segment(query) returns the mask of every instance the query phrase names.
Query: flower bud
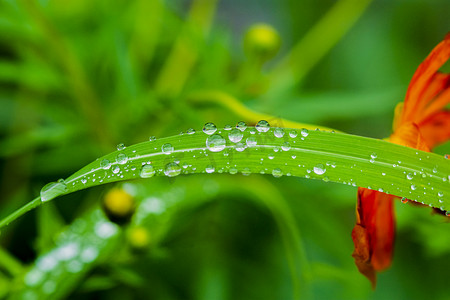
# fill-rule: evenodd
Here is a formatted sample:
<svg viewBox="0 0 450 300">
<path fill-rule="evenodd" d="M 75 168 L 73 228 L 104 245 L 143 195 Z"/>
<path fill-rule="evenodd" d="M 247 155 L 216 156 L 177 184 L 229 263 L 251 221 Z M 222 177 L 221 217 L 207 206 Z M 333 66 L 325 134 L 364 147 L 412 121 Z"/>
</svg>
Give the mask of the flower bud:
<svg viewBox="0 0 450 300">
<path fill-rule="evenodd" d="M 111 221 L 121 225 L 129 222 L 135 210 L 135 202 L 132 196 L 124 190 L 120 188 L 113 188 L 104 196 L 102 204 L 105 212 L 107 216 Z"/>
<path fill-rule="evenodd" d="M 281 40 L 279 35 L 277 31 L 271 26 L 267 24 L 259 23 L 250 27 L 246 33 L 244 39 L 244 50 L 246 54 L 249 58 L 255 58 L 260 60 L 263 62 L 268 60 L 274 57 L 277 53 L 279 49 L 281 44 Z"/>
<path fill-rule="evenodd" d="M 141 251 L 147 249 L 150 243 L 150 235 L 148 230 L 144 227 L 138 226 L 139 227 L 134 227 L 129 229 L 127 236 L 127 239 L 130 246 L 133 250 L 137 251 Z"/>
</svg>

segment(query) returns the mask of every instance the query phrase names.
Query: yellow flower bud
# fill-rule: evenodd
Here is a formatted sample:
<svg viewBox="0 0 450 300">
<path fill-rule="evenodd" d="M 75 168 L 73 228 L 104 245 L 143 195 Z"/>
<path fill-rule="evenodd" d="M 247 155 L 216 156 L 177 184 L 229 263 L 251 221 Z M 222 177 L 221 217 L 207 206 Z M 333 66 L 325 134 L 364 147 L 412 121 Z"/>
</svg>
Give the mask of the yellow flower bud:
<svg viewBox="0 0 450 300">
<path fill-rule="evenodd" d="M 256 58 L 262 61 L 266 61 L 274 57 L 277 53 L 279 49 L 281 44 L 281 40 L 279 35 L 277 31 L 271 26 L 267 24 L 259 23 L 250 27 L 246 33 L 244 39 L 244 48 L 246 55 L 250 58 Z"/>
<path fill-rule="evenodd" d="M 131 218 L 134 212 L 135 208 L 135 202 L 132 196 L 122 189 L 118 188 L 113 188 L 104 196 L 103 203 L 103 207 L 106 214 L 110 220 L 116 223 L 121 224 L 127 223 Z"/>
<path fill-rule="evenodd" d="M 148 247 L 150 243 L 150 236 L 148 230 L 144 227 L 134 227 L 129 229 L 128 236 L 127 234 L 129 244 L 133 249 L 138 250 L 142 250 Z"/>
</svg>

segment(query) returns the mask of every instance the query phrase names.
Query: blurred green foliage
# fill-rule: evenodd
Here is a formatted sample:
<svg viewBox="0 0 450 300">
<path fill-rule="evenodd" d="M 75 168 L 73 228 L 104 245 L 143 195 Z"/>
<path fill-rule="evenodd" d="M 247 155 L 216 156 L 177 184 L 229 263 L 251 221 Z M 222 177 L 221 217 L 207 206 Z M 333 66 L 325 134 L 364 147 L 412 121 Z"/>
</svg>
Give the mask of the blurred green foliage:
<svg viewBox="0 0 450 300">
<path fill-rule="evenodd" d="M 203 103 L 192 98 L 203 91 L 217 91 L 232 95 L 248 108 L 274 116 L 269 122 L 280 125 L 281 118 L 318 124 L 361 135 L 381 138 L 389 135 L 394 107 L 403 97 L 414 70 L 450 28 L 448 16 L 450 4 L 447 0 L 375 0 L 365 9 L 369 1 L 225 0 L 160 0 L 112 1 L 0 0 L 0 180 L 1 188 L 0 217 L 4 217 L 36 196 L 46 182 L 65 177 L 101 155 L 110 152 L 118 143 L 133 144 L 157 136 L 173 135 L 190 127 L 199 128 L 209 120 L 221 126 L 239 121 L 239 111 L 227 109 L 214 99 Z M 255 175 L 240 178 L 216 174 L 179 177 L 174 180 L 155 178 L 125 184 L 121 187 L 136 199 L 137 207 L 130 224 L 120 227 L 108 221 L 101 209 L 101 200 L 112 186 L 99 187 L 69 195 L 43 206 L 1 231 L 0 272 L 0 296 L 27 299 L 293 299 L 449 299 L 447 271 L 450 267 L 450 227 L 444 219 L 425 208 L 398 203 L 396 209 L 398 218 L 396 251 L 392 268 L 380 275 L 377 290 L 371 291 L 369 282 L 358 273 L 353 263 L 350 233 L 354 223 L 356 188 L 286 177 L 278 179 Z M 244 52 L 243 40 L 248 27 L 261 22 L 273 25 L 281 38 L 281 47 L 277 55 L 267 62 Z M 146 230 L 148 241 L 143 244 L 142 235 L 130 234 L 137 228 Z M 437 149 L 438 153 L 450 153 L 449 143 Z"/>
</svg>

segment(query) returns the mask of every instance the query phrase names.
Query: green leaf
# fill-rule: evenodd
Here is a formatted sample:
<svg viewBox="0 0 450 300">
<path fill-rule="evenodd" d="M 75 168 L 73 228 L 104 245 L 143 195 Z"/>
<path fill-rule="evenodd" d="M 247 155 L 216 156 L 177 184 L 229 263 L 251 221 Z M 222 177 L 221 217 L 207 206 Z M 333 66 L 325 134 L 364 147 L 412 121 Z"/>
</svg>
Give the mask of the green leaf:
<svg viewBox="0 0 450 300">
<path fill-rule="evenodd" d="M 127 147 L 106 155 L 89 164 L 68 178 L 45 186 L 41 192 L 42 201 L 48 201 L 58 196 L 98 185 L 131 179 L 165 175 L 171 177 L 183 174 L 226 172 L 234 174 L 240 172 L 246 175 L 253 173 L 294 176 L 369 188 L 412 200 L 443 210 L 450 210 L 450 204 L 447 196 L 450 192 L 449 178 L 450 170 L 450 162 L 442 156 L 394 144 L 380 140 L 339 133 L 278 128 L 274 129 L 250 127 L 242 131 L 236 130 L 219 130 L 211 135 L 201 132 L 179 135 L 141 143 Z M 7 218 L 0 223 L 1 227 L 23 213 L 16 213 L 13 219 Z M 39 205 L 37 198 L 26 209 Z M 243 138 L 238 141 L 241 133 Z"/>
</svg>

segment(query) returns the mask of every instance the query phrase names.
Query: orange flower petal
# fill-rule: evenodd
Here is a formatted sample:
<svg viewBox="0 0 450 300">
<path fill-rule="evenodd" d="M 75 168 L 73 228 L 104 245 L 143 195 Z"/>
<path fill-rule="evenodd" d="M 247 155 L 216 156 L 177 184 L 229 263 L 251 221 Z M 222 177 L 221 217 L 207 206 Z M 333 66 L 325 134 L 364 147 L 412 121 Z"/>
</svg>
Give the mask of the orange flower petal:
<svg viewBox="0 0 450 300">
<path fill-rule="evenodd" d="M 423 62 L 418 67 L 410 83 L 406 94 L 402 122 L 410 121 L 414 121 L 414 116 L 420 113 L 427 103 L 432 100 L 427 93 L 427 88 L 435 78 L 435 74 L 439 69 L 450 57 L 450 34 L 447 34 L 444 40 L 437 45 Z"/>
<path fill-rule="evenodd" d="M 389 141 L 393 143 L 420 150 L 429 152 L 430 150 L 427 144 L 425 139 L 423 138 L 418 126 L 415 123 L 410 122 L 402 124 L 389 138 Z"/>
<path fill-rule="evenodd" d="M 418 125 L 420 129 L 420 133 L 425 143 L 428 147 L 432 148 L 449 140 L 450 138 L 450 111 L 442 111 L 433 115 Z"/>
<path fill-rule="evenodd" d="M 424 96 L 424 98 L 433 99 L 433 101 L 430 101 L 421 114 L 415 121 L 418 124 L 422 120 L 435 113 L 443 109 L 446 105 L 450 103 L 450 74 L 438 73 L 434 75 L 432 80 L 430 84 L 426 89 Z"/>
<path fill-rule="evenodd" d="M 352 232 L 352 237 L 355 247 L 353 255 L 356 264 L 360 272 L 369 279 L 374 287 L 376 281 L 375 272 L 383 270 L 391 265 L 393 246 L 395 229 L 393 207 L 393 199 L 398 197 L 375 191 L 364 188 L 358 188 L 357 219 L 357 223 Z"/>
</svg>

